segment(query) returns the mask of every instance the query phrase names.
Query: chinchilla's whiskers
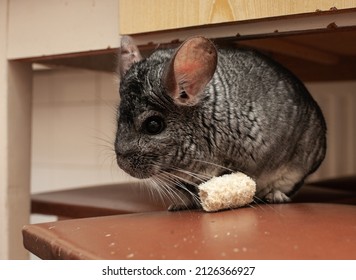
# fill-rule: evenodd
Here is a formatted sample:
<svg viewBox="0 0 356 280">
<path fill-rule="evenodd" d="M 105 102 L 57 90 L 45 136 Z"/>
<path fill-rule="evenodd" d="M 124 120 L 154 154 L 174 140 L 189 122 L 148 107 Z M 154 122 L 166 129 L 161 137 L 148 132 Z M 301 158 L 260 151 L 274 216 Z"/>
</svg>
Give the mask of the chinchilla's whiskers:
<svg viewBox="0 0 356 280">
<path fill-rule="evenodd" d="M 157 192 L 162 202 L 169 201 L 176 201 L 179 197 L 176 193 L 174 189 L 166 182 L 158 176 L 152 176 L 154 177 L 150 178 L 150 185 L 153 186 L 156 194 Z M 154 194 L 152 191 L 152 195 L 154 196 Z"/>
<path fill-rule="evenodd" d="M 149 178 L 147 179 L 142 180 L 142 184 L 140 180 L 140 187 L 145 188 L 143 189 L 148 190 L 150 198 L 153 199 L 157 199 L 157 193 L 162 202 L 164 201 L 164 199 L 160 190 L 160 186 L 159 185 L 154 178 Z"/>
<path fill-rule="evenodd" d="M 173 171 L 173 173 L 167 171 L 163 171 L 153 176 L 156 181 L 156 185 L 161 185 L 165 192 L 170 192 L 169 196 L 172 198 L 172 196 L 179 197 L 183 205 L 186 205 L 185 201 L 180 197 L 182 193 L 179 189 L 184 191 L 192 197 L 195 203 L 200 204 L 200 200 L 198 195 L 187 188 L 185 183 L 190 185 L 196 187 L 201 183 L 205 182 L 212 177 L 205 174 L 201 174 L 186 170 L 173 166 L 168 166 L 169 170 Z M 167 166 L 162 166 L 161 167 L 159 163 L 155 163 L 151 165 L 156 167 L 163 168 L 167 169 Z M 189 176 L 181 176 L 178 174 L 187 175 Z M 198 183 L 191 180 L 189 178 L 194 180 L 199 182 Z"/>
<path fill-rule="evenodd" d="M 258 197 L 259 196 L 254 195 L 254 202 L 258 204 L 259 203 L 268 204 L 263 200 Z"/>
<path fill-rule="evenodd" d="M 254 194 L 253 201 L 258 207 L 260 209 L 263 211 L 265 211 L 264 207 L 262 207 L 261 203 L 262 204 L 274 211 L 276 213 L 280 215 L 282 214 L 273 207 L 273 206 L 262 199 L 255 195 Z M 251 204 L 248 205 L 251 206 Z"/>
<path fill-rule="evenodd" d="M 158 194 L 160 198 L 163 202 L 166 200 L 173 201 L 175 198 L 176 197 L 174 193 L 171 189 L 169 185 L 163 180 L 156 176 L 150 178 L 151 185 L 155 188 L 155 193 L 159 193 Z"/>
<path fill-rule="evenodd" d="M 172 184 L 171 186 L 175 186 L 185 190 L 192 194 L 186 187 L 182 181 L 184 180 L 182 179 L 178 176 L 165 171 L 164 171 L 159 175 L 165 180 L 166 180 Z"/>
<path fill-rule="evenodd" d="M 95 143 L 94 145 L 101 148 L 103 153 L 104 152 L 110 153 L 115 155 L 115 151 L 113 145 L 113 144 L 106 140 L 97 138 L 98 142 L 99 143 Z"/>
<path fill-rule="evenodd" d="M 185 174 L 192 178 L 192 179 L 196 179 L 201 182 L 205 182 L 210 179 L 212 177 L 205 174 L 202 174 L 183 169 L 173 166 L 168 166 L 168 169 L 175 172 L 175 174 L 167 171 L 163 171 L 163 172 L 171 177 L 176 179 L 174 183 L 175 184 L 182 181 L 196 187 L 198 184 L 187 178 L 182 177 L 177 174 L 176 173 L 180 173 Z M 154 166 L 158 167 L 162 170 L 163 170 L 167 169 L 167 166 L 156 163 L 151 165 Z"/>
<path fill-rule="evenodd" d="M 237 170 L 233 170 L 222 165 L 217 164 L 212 162 L 206 161 L 205 160 L 193 159 L 194 161 L 203 163 L 209 165 L 210 165 L 226 170 L 230 172 L 237 172 Z"/>
<path fill-rule="evenodd" d="M 189 176 L 198 180 L 203 183 L 212 178 L 210 177 L 212 176 L 205 175 L 207 174 L 202 174 L 186 170 L 180 168 L 172 167 L 171 168 L 172 170 L 185 174 Z"/>
<path fill-rule="evenodd" d="M 252 203 L 250 203 L 246 205 L 251 208 L 256 209 L 258 207 L 253 206 Z"/>
<path fill-rule="evenodd" d="M 115 158 L 115 151 L 113 143 L 109 140 L 101 137 L 95 136 L 93 136 L 93 139 L 95 139 L 96 143 L 92 144 L 98 147 L 100 147 L 100 151 L 99 152 L 104 155 L 108 158 L 111 157 Z"/>
<path fill-rule="evenodd" d="M 171 173 L 164 171 L 164 173 L 168 175 L 170 178 L 175 179 L 175 181 L 180 183 L 181 185 L 183 181 L 184 182 L 193 186 L 196 187 L 198 186 L 198 184 L 186 178 L 184 178 L 180 176 L 173 173 Z"/>
<path fill-rule="evenodd" d="M 112 178 L 115 178 L 117 171 L 117 166 L 115 148 L 112 140 L 112 136 L 103 133 L 99 131 L 96 131 L 96 134 L 101 134 L 92 136 L 93 142 L 94 140 L 93 145 L 99 147 L 99 156 L 100 164 L 104 165 L 108 163 L 109 163 L 110 172 Z M 119 172 L 121 177 L 121 174 L 125 174 L 124 176 L 127 174 L 123 172 Z"/>
<path fill-rule="evenodd" d="M 168 178 L 167 177 L 167 176 L 162 173 L 158 173 L 151 177 L 151 179 L 155 180 L 158 187 L 161 188 L 161 187 L 165 189 L 165 191 L 169 191 L 170 192 L 175 191 L 173 187 L 173 186 L 177 185 L 178 182 L 172 180 Z"/>
<path fill-rule="evenodd" d="M 181 182 L 178 182 L 172 181 L 172 179 L 166 176 L 165 177 L 163 173 L 159 173 L 161 174 L 155 175 L 155 181 L 156 179 L 159 186 L 160 191 L 163 191 L 166 197 L 174 204 L 181 204 L 187 206 L 185 201 L 178 189 L 171 186 L 180 186 Z"/>
<path fill-rule="evenodd" d="M 177 187 L 185 191 L 190 195 L 191 195 L 195 202 L 199 203 L 200 201 L 200 200 L 197 194 L 191 191 L 184 185 L 183 181 L 191 185 L 196 186 L 196 184 L 186 179 L 180 177 L 180 176 L 164 171 L 165 172 L 160 173 L 161 176 L 173 184 Z"/>
<path fill-rule="evenodd" d="M 259 202 L 263 202 L 261 203 L 266 204 L 266 202 L 265 202 L 256 196 L 255 197 L 254 195 L 253 200 L 252 202 L 248 204 L 248 206 L 254 209 L 257 209 L 258 208 L 262 210 L 263 211 L 265 211 L 263 207 L 261 206 Z M 256 205 L 256 207 L 254 206 L 252 206 L 252 204 Z"/>
</svg>

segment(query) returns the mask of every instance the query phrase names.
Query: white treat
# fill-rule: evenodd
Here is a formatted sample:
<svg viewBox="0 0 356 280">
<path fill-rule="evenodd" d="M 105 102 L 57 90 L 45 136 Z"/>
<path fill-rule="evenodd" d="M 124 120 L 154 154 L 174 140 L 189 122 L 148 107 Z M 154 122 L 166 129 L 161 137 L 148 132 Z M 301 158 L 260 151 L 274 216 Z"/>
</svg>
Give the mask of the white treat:
<svg viewBox="0 0 356 280">
<path fill-rule="evenodd" d="M 256 184 L 253 179 L 242 173 L 236 173 L 228 174 L 218 177 L 214 177 L 208 181 L 198 186 L 199 190 L 199 195 L 201 200 L 201 204 L 204 210 L 208 212 L 216 211 L 224 209 L 228 209 L 241 207 L 246 205 L 252 202 L 254 195 L 256 191 Z"/>
</svg>

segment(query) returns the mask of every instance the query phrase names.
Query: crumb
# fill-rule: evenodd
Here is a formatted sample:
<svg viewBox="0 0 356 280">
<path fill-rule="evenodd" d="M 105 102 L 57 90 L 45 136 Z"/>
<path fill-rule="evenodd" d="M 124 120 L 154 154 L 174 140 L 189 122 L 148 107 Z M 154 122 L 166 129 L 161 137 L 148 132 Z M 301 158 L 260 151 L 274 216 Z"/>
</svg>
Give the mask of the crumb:
<svg viewBox="0 0 356 280">
<path fill-rule="evenodd" d="M 169 43 L 176 44 L 180 43 L 180 40 L 178 39 L 174 39 Z"/>
<path fill-rule="evenodd" d="M 133 255 L 135 254 L 131 253 L 127 255 L 126 258 L 133 258 L 135 256 Z"/>
<path fill-rule="evenodd" d="M 337 24 L 334 22 L 330 23 L 327 27 L 327 29 L 334 29 L 338 28 Z"/>
</svg>

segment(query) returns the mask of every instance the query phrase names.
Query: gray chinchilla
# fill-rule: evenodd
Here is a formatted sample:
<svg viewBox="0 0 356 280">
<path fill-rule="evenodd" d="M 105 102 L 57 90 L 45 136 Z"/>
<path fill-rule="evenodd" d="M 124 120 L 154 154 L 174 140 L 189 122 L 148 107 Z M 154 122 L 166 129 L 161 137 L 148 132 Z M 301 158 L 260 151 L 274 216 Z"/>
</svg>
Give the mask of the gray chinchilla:
<svg viewBox="0 0 356 280">
<path fill-rule="evenodd" d="M 296 77 L 283 67 L 269 58 L 253 50 L 217 48 L 210 40 L 198 36 L 187 39 L 177 50 L 167 49 L 157 50 L 149 58 L 142 58 L 138 49 L 133 43 L 130 37 L 123 37 L 120 52 L 119 65 L 121 77 L 120 94 L 121 99 L 118 111 L 117 128 L 115 147 L 118 165 L 129 174 L 138 178 L 151 178 L 152 185 L 160 187 L 165 196 L 177 192 L 184 194 L 184 199 L 176 201 L 173 209 L 190 208 L 199 206 L 199 198 L 196 191 L 196 186 L 213 177 L 237 171 L 243 172 L 255 180 L 257 185 L 256 200 L 277 203 L 289 201 L 289 196 L 293 195 L 303 183 L 306 177 L 317 169 L 324 158 L 326 149 L 326 126 L 321 110 L 305 87 Z"/>
</svg>

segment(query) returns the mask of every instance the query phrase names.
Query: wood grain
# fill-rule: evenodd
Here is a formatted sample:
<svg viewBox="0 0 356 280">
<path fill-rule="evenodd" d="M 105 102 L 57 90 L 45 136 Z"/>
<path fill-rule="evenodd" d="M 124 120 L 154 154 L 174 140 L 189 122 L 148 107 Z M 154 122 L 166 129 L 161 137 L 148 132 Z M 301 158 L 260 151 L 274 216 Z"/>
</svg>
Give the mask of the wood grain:
<svg viewBox="0 0 356 280">
<path fill-rule="evenodd" d="M 120 34 L 133 34 L 188 27 L 218 23 L 239 21 L 281 16 L 292 15 L 342 9 L 356 8 L 356 0 L 296 0 L 172 0 L 168 1 L 164 0 L 120 0 L 119 5 Z"/>
</svg>

